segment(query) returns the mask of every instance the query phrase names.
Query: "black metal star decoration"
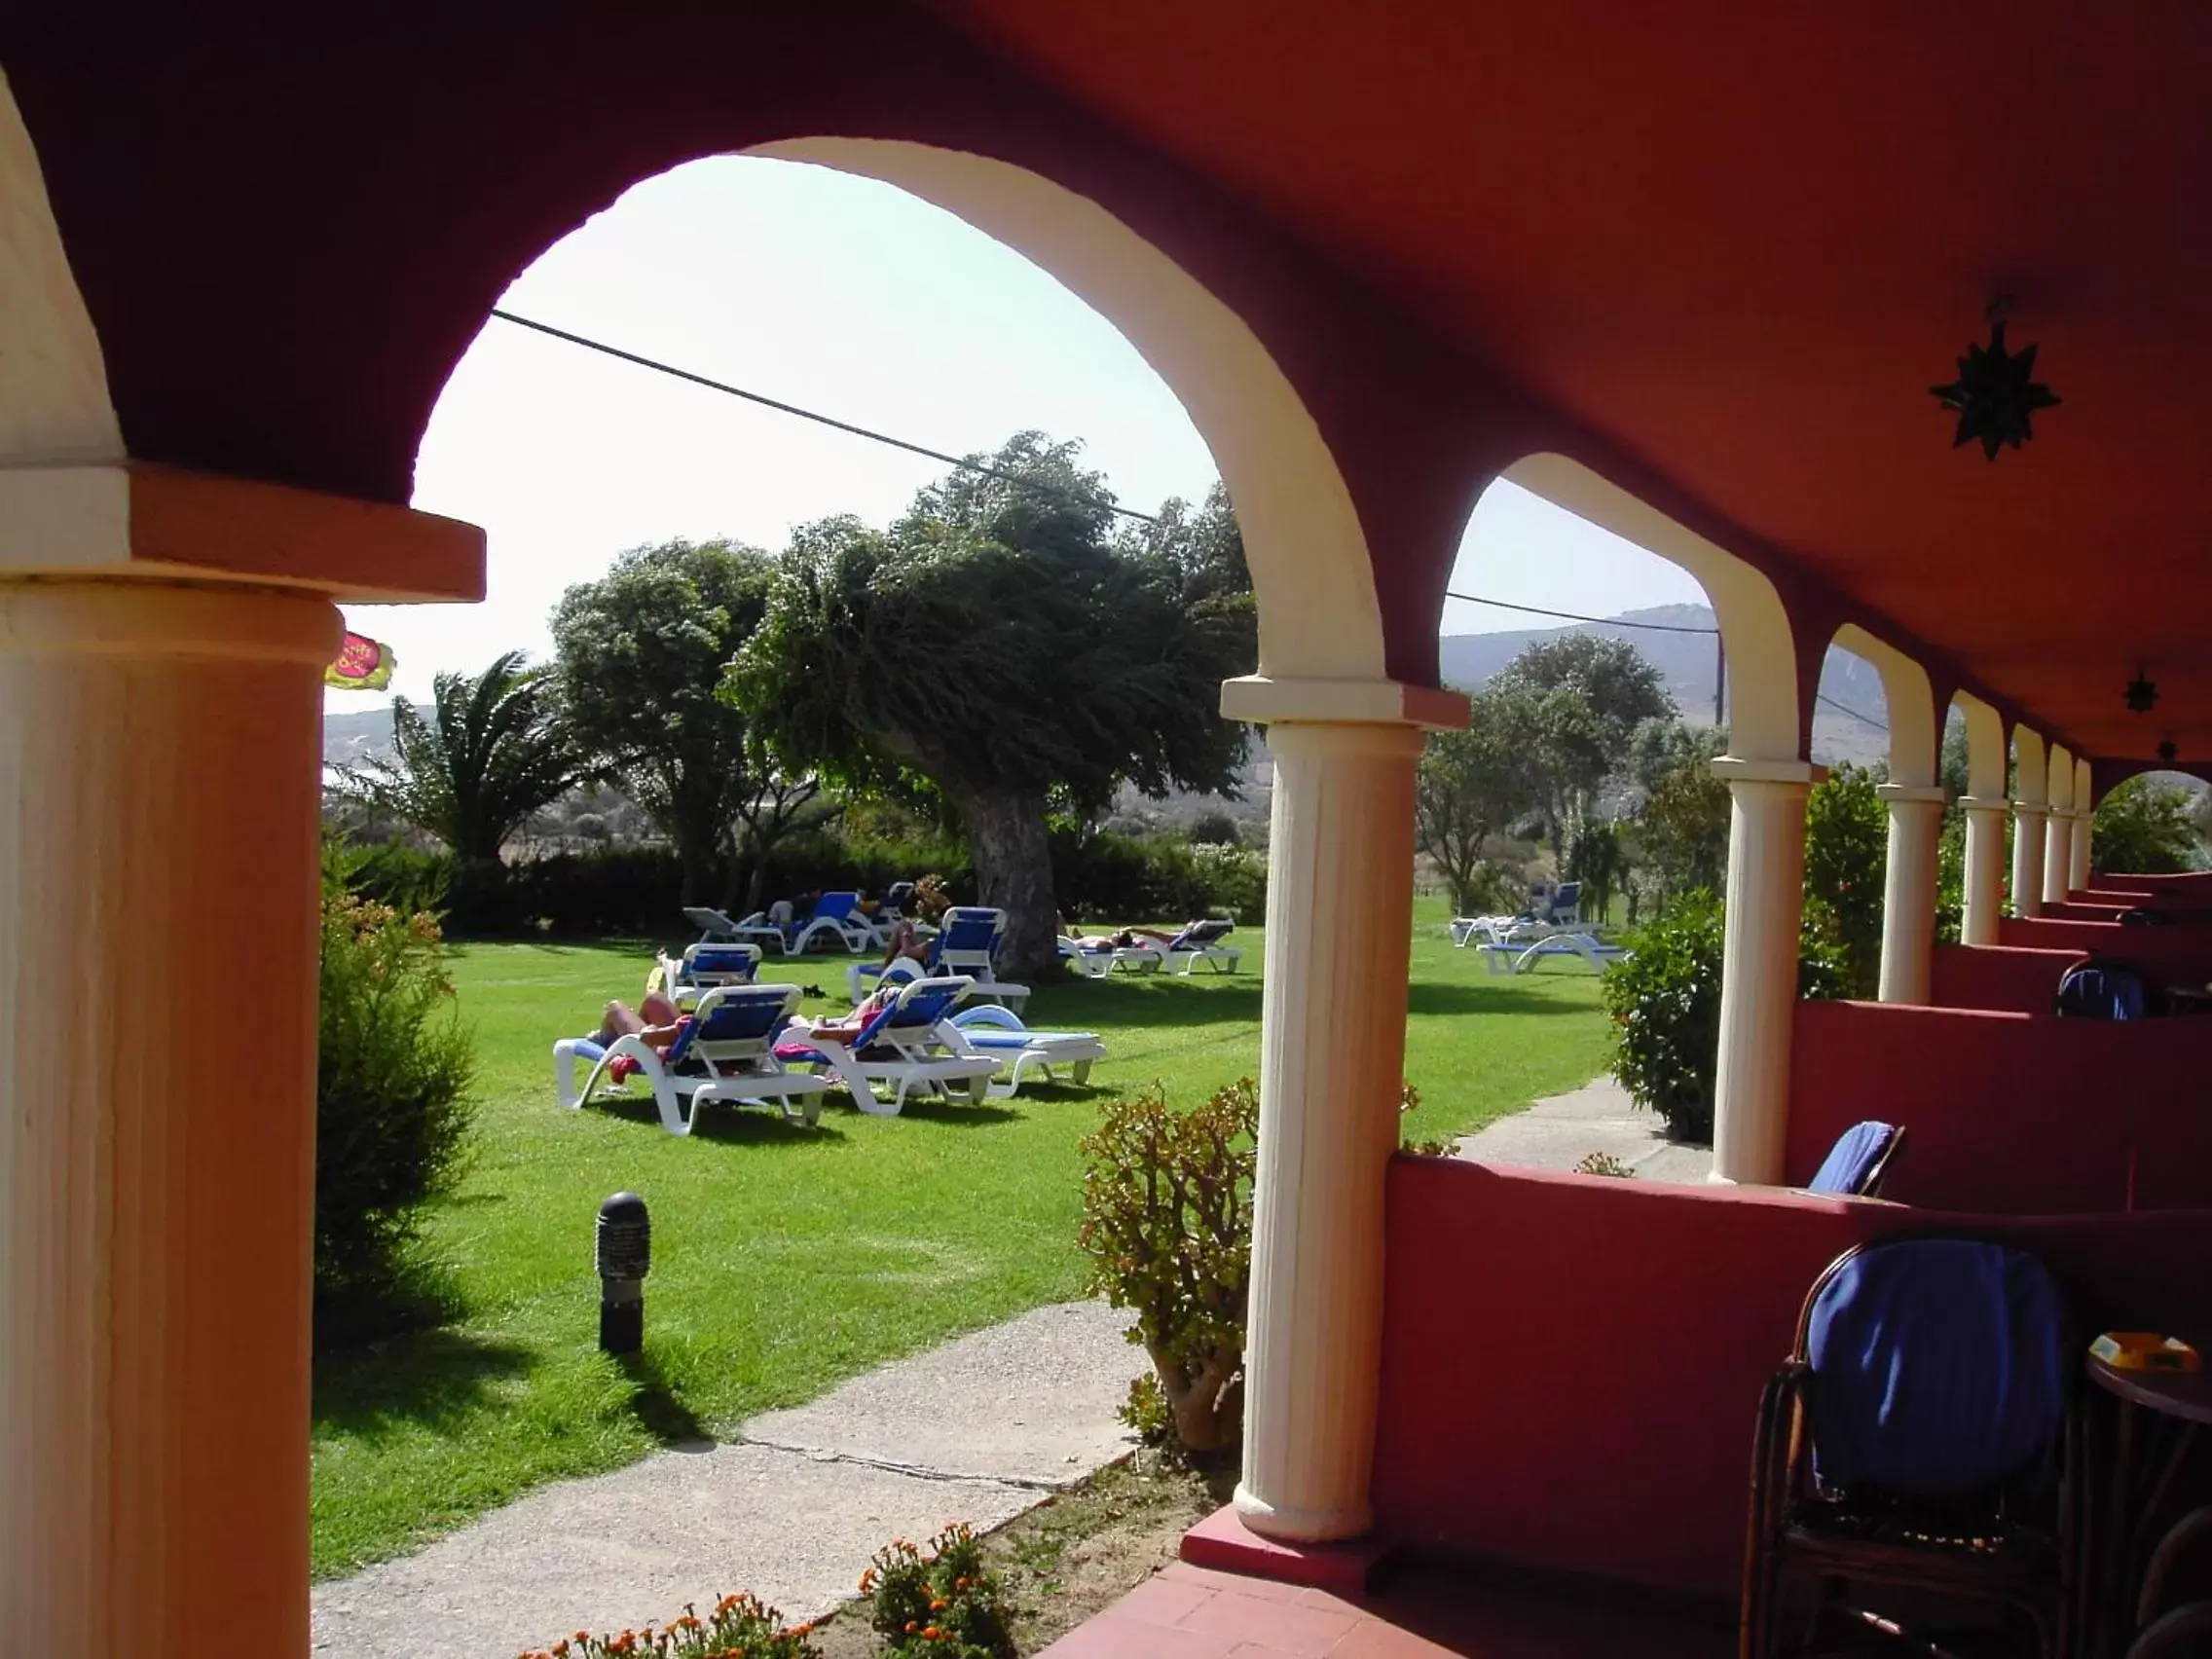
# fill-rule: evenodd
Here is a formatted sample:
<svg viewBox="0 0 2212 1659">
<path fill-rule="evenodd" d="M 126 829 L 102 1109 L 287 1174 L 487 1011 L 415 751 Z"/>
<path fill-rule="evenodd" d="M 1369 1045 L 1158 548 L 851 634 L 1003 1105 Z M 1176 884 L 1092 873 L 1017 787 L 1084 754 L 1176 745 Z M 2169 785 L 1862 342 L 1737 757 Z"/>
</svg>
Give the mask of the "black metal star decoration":
<svg viewBox="0 0 2212 1659">
<path fill-rule="evenodd" d="M 2147 678 L 2147 670 L 2139 665 L 2137 677 L 2124 688 L 2123 696 L 2127 709 L 2138 714 L 2148 713 L 2157 706 L 2159 696 L 2157 685 Z"/>
<path fill-rule="evenodd" d="M 2005 327 L 2010 301 L 2000 298 L 1988 310 L 1992 337 L 1987 347 L 1970 342 L 1966 355 L 1957 359 L 1959 378 L 1951 384 L 1929 388 L 1944 408 L 1958 413 L 1954 448 L 1978 440 L 1988 460 L 1994 461 L 2002 446 L 2017 449 L 2033 436 L 2032 414 L 2060 404 L 2046 385 L 2032 380 L 2039 347 L 2030 344 L 2015 354 L 2007 350 Z"/>
<path fill-rule="evenodd" d="M 2170 765 L 2178 758 L 2178 747 L 2172 739 L 2164 739 L 2157 747 L 2157 758 Z"/>
</svg>

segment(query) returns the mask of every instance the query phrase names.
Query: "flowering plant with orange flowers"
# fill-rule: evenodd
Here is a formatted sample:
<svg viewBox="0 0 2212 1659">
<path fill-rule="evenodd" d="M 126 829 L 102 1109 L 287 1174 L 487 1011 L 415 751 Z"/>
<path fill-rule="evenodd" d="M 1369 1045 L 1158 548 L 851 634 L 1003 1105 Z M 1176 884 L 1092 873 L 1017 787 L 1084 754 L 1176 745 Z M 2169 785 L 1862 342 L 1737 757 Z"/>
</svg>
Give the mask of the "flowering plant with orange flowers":
<svg viewBox="0 0 2212 1659">
<path fill-rule="evenodd" d="M 549 1646 L 521 1655 L 521 1659 L 821 1659 L 819 1648 L 809 1640 L 812 1624 L 786 1625 L 777 1610 L 749 1594 L 720 1597 L 711 1613 L 702 1617 L 692 1604 L 668 1624 L 600 1636 L 579 1632 Z"/>
<path fill-rule="evenodd" d="M 862 1594 L 874 1596 L 871 1625 L 881 1635 L 886 1653 L 940 1659 L 1011 1659 L 1014 1651 L 1000 1583 L 983 1563 L 980 1542 L 968 1525 L 955 1523 L 929 1539 L 926 1551 L 905 1539 L 896 1540 L 879 1551 L 860 1583 Z"/>
</svg>

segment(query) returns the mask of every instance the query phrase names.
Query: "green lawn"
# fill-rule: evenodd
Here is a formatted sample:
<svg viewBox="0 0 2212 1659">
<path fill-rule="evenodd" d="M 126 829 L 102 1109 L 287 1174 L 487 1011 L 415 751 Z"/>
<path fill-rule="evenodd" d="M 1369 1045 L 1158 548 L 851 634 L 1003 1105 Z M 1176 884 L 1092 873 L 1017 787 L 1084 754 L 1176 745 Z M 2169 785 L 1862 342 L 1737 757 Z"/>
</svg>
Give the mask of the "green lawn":
<svg viewBox="0 0 2212 1659">
<path fill-rule="evenodd" d="M 458 1324 L 318 1363 L 315 1388 L 313 1518 L 314 1569 L 325 1576 L 402 1551 L 540 1482 L 616 1467 L 672 1439 L 729 1432 L 755 1412 L 803 1401 L 861 1370 L 1043 1303 L 1080 1295 L 1085 1264 L 1074 1249 L 1082 1136 L 1110 1093 L 1161 1078 L 1181 1102 L 1257 1069 L 1259 930 L 1241 929 L 1245 973 L 1217 978 L 1116 977 L 1042 989 L 1028 1011 L 1032 1024 L 1098 1029 L 1111 1050 L 1088 1089 L 1040 1089 L 979 1107 L 910 1106 L 901 1119 L 862 1117 L 832 1091 L 819 1129 L 789 1127 L 760 1110 L 715 1109 L 692 1139 L 666 1137 L 646 1107 L 563 1111 L 553 1102 L 550 1041 L 591 1027 L 608 996 L 636 997 L 649 961 L 639 945 L 472 945 L 452 953 L 462 1012 L 478 1032 L 483 1069 L 473 1161 L 458 1192 L 429 1217 L 429 1244 L 452 1269 L 467 1313 Z M 1494 977 L 1445 940 L 1442 901 L 1418 903 L 1406 1066 L 1424 1102 L 1405 1123 L 1413 1137 L 1448 1135 L 1594 1076 L 1603 1066 L 1606 1033 L 1591 976 L 1575 965 L 1520 980 Z M 601 1198 L 626 1187 L 650 1201 L 655 1231 L 644 1363 L 622 1366 L 596 1352 L 597 1282 L 591 1272 L 591 1226 Z M 810 959 L 763 975 L 839 990 L 843 960 Z"/>
</svg>

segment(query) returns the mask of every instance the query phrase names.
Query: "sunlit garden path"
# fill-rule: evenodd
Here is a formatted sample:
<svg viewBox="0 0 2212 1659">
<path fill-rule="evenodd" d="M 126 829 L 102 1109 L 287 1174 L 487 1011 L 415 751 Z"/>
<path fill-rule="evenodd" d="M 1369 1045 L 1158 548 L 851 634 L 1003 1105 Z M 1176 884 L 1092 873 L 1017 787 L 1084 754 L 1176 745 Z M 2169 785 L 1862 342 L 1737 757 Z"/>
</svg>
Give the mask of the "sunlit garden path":
<svg viewBox="0 0 2212 1659">
<path fill-rule="evenodd" d="M 1258 1066 L 1260 931 L 1238 930 L 1246 972 L 1223 978 L 1119 977 L 1050 988 L 1032 1001 L 1033 1023 L 1099 1030 L 1112 1051 L 1088 1089 L 1044 1088 L 979 1107 L 913 1107 L 898 1119 L 864 1118 L 833 1095 L 818 1130 L 792 1129 L 758 1112 L 719 1111 L 689 1141 L 666 1137 L 645 1110 L 561 1111 L 553 1101 L 547 1055 L 552 1039 L 588 1028 L 608 996 L 636 994 L 648 962 L 643 945 L 508 944 L 457 947 L 454 966 L 462 1014 L 478 1030 L 483 1063 L 474 1158 L 456 1195 L 432 1209 L 426 1236 L 466 1311 L 455 1324 L 317 1363 L 313 1542 L 318 1576 L 400 1553 L 547 1480 L 610 1470 L 665 1445 L 730 1436 L 751 1416 L 815 1398 L 845 1378 L 1026 1309 L 1082 1296 L 1085 1264 L 1074 1248 L 1083 1137 L 1109 1094 L 1161 1079 L 1172 1102 L 1188 1103 Z M 1604 1066 L 1607 1031 L 1593 978 L 1576 967 L 1518 980 L 1489 975 L 1476 955 L 1449 947 L 1441 900 L 1418 905 L 1405 1068 L 1423 1102 L 1405 1122 L 1411 1138 L 1445 1138 L 1595 1076 Z M 590 1233 L 599 1199 L 625 1187 L 648 1198 L 656 1231 L 644 1362 L 624 1369 L 598 1353 Z M 788 965 L 796 983 L 840 990 L 842 961 L 813 958 Z"/>
</svg>

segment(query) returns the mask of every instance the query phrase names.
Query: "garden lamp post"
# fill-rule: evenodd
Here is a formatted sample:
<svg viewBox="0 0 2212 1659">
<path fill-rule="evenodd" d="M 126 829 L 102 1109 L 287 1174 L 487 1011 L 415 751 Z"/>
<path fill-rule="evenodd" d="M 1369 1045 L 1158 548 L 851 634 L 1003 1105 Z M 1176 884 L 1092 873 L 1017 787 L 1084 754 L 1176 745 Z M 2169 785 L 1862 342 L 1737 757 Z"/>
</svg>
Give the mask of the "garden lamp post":
<svg viewBox="0 0 2212 1659">
<path fill-rule="evenodd" d="M 642 1347 L 644 1311 L 643 1282 L 650 1268 L 650 1224 L 645 1200 L 631 1192 L 620 1192 L 607 1198 L 600 1207 L 595 1234 L 595 1265 L 602 1283 L 599 1346 L 608 1354 L 632 1354 Z"/>
</svg>

